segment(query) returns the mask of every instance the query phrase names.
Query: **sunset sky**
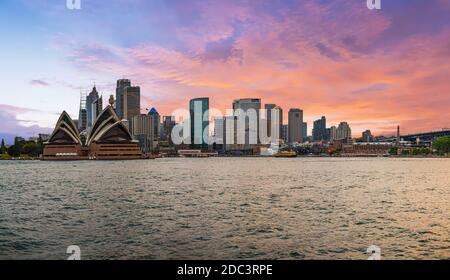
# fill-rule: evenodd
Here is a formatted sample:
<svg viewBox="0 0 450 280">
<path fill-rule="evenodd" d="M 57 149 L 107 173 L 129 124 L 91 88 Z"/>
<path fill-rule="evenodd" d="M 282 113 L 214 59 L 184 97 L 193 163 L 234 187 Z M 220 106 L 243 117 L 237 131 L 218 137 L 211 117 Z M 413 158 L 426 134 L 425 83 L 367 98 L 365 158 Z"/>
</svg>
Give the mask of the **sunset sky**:
<svg viewBox="0 0 450 280">
<path fill-rule="evenodd" d="M 1 61 L 0 76 L 0 133 L 27 136 L 51 131 L 60 113 L 65 109 L 74 118 L 78 117 L 80 90 L 89 90 L 95 81 L 105 100 L 114 93 L 116 79 L 125 77 L 141 87 L 142 108 L 156 107 L 162 115 L 169 115 L 177 108 L 188 108 L 189 98 L 208 96 L 212 107 L 224 110 L 230 108 L 233 99 L 250 97 L 261 98 L 263 103 L 276 103 L 286 111 L 294 107 L 302 108 L 310 131 L 314 120 L 326 115 L 329 126 L 348 121 L 356 137 L 366 128 L 377 134 L 392 135 L 399 123 L 403 133 L 437 130 L 450 126 L 450 0 L 382 0 L 382 10 L 368 10 L 365 0 L 241 0 L 82 0 L 82 10 L 66 9 L 66 0 L 0 0 Z"/>
</svg>

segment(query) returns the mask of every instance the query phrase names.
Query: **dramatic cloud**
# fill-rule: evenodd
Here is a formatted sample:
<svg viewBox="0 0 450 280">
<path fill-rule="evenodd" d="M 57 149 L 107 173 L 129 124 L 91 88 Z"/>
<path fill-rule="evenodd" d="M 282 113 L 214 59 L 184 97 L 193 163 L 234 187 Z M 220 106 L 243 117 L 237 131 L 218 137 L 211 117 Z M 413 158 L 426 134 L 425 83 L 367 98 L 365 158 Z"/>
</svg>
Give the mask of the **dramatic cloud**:
<svg viewBox="0 0 450 280">
<path fill-rule="evenodd" d="M 238 0 L 216 1 L 154 1 L 132 0 L 127 15 L 122 15 L 122 1 L 87 2 L 81 13 L 66 15 L 71 18 L 62 22 L 70 31 L 59 31 L 52 35 L 49 44 L 52 50 L 65 59 L 62 63 L 84 75 L 106 77 L 112 83 L 119 78 L 126 77 L 142 87 L 142 108 L 157 107 L 160 112 L 166 115 L 178 108 L 187 108 L 189 98 L 209 96 L 213 107 L 225 110 L 235 98 L 260 97 L 264 103 L 275 103 L 281 105 L 286 113 L 292 107 L 302 108 L 311 129 L 313 120 L 325 114 L 332 125 L 347 120 L 357 135 L 366 128 L 378 133 L 392 134 L 399 123 L 404 132 L 434 130 L 449 126 L 450 84 L 448 77 L 450 70 L 450 5 L 444 0 L 384 1 L 382 11 L 367 10 L 365 1 L 328 0 L 306 1 L 258 1 Z M 80 33 L 83 28 L 91 28 L 91 34 Z"/>
<path fill-rule="evenodd" d="M 0 127 L 0 134 L 5 135 L 5 138 L 10 142 L 12 134 L 13 136 L 29 137 L 36 136 L 40 133 L 49 133 L 53 130 L 49 127 L 45 127 L 39 126 L 41 125 L 35 121 L 39 119 L 37 116 L 41 115 L 45 120 L 49 117 L 57 117 L 57 115 L 50 114 L 45 112 L 38 111 L 31 109 L 15 107 L 10 105 L 0 104 L 0 119 L 2 120 L 2 124 Z M 33 116 L 33 120 L 18 119 L 18 117 L 30 115 Z M 6 137 L 7 134 L 10 137 Z"/>
</svg>

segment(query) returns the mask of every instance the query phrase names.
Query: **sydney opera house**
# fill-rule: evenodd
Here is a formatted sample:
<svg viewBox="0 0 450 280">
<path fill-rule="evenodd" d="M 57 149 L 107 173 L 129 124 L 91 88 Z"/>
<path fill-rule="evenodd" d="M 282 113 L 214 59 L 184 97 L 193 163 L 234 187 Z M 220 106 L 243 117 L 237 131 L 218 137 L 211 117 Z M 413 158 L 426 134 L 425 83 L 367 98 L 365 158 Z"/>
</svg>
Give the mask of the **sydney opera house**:
<svg viewBox="0 0 450 280">
<path fill-rule="evenodd" d="M 133 138 L 128 129 L 116 114 L 111 106 L 107 106 L 99 115 L 88 133 L 80 133 L 75 123 L 65 111 L 61 115 L 49 140 L 45 145 L 42 160 L 80 160 L 91 159 L 104 160 L 127 159 L 140 159 L 146 157 L 141 151 L 137 143 Z"/>
</svg>

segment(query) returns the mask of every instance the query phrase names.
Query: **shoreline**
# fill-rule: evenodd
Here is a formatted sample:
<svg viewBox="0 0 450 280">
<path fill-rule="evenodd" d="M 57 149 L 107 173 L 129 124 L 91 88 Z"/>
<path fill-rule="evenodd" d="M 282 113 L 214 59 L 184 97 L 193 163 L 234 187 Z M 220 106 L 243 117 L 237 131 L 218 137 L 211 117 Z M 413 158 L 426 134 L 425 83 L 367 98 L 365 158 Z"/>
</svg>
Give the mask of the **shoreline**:
<svg viewBox="0 0 450 280">
<path fill-rule="evenodd" d="M 433 155 L 425 156 L 411 156 L 391 155 L 387 156 L 379 155 L 341 155 L 337 156 L 319 155 L 302 155 L 304 156 L 290 157 L 289 158 L 389 158 L 412 159 L 441 159 L 450 158 L 450 155 L 442 156 Z M 49 160 L 44 160 L 40 158 L 0 158 L 0 161 L 83 161 L 92 160 L 86 159 L 77 159 L 69 160 L 71 159 Z M 281 157 L 258 155 L 240 155 L 238 156 L 234 155 L 230 156 L 226 155 L 218 155 L 220 156 L 204 157 L 197 159 L 214 158 L 287 158 L 289 157 Z M 179 156 L 177 157 L 165 157 L 147 158 L 148 160 L 152 160 L 162 158 L 196 158 L 194 157 L 185 157 Z M 140 160 L 146 160 L 145 158 Z M 113 159 L 108 161 L 114 161 Z"/>
</svg>

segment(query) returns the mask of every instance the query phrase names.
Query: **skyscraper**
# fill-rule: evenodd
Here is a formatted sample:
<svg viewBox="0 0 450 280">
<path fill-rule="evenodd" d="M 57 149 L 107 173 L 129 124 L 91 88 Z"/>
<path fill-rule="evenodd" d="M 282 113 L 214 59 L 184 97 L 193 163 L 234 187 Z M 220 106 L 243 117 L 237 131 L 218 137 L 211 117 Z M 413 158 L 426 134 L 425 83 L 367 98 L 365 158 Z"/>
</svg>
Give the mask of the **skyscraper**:
<svg viewBox="0 0 450 280">
<path fill-rule="evenodd" d="M 331 126 L 330 129 L 330 139 L 328 140 L 332 141 L 337 140 L 337 130 L 336 126 Z"/>
<path fill-rule="evenodd" d="M 328 139 L 327 134 L 326 123 L 326 119 L 323 115 L 322 118 L 315 121 L 314 120 L 313 129 L 313 140 L 316 141 L 321 141 L 326 140 Z"/>
<path fill-rule="evenodd" d="M 225 142 L 226 144 L 226 118 L 222 116 L 223 117 L 216 117 L 214 118 L 214 122 L 213 143 L 213 149 L 217 151 L 218 150 L 220 150 L 225 151 L 226 149 Z"/>
<path fill-rule="evenodd" d="M 293 143 L 302 143 L 303 141 L 303 111 L 297 108 L 294 108 L 289 110 L 288 117 L 288 142 L 292 144 Z"/>
<path fill-rule="evenodd" d="M 87 128 L 91 128 L 95 121 L 98 115 L 102 112 L 103 106 L 103 102 L 102 97 L 99 97 L 99 95 L 95 86 L 94 86 L 91 92 L 87 95 L 86 100 L 87 121 Z"/>
<path fill-rule="evenodd" d="M 86 100 L 86 95 L 82 93 L 80 95 L 80 105 L 78 123 L 78 130 L 81 132 L 87 129 L 87 119 Z"/>
<path fill-rule="evenodd" d="M 196 148 L 207 149 L 209 140 L 209 131 L 205 131 L 209 126 L 209 98 L 198 98 L 190 100 L 190 111 L 191 133 L 191 146 Z"/>
<path fill-rule="evenodd" d="M 308 129 L 307 122 L 303 122 L 303 141 L 306 141 L 306 139 L 308 136 L 308 131 L 307 133 Z"/>
<path fill-rule="evenodd" d="M 141 114 L 134 116 L 131 120 L 131 132 L 134 138 L 139 141 L 139 145 L 142 151 L 146 153 L 154 151 L 155 147 L 154 137 L 153 132 L 153 125 L 151 117 L 149 115 Z"/>
<path fill-rule="evenodd" d="M 279 121 L 278 124 L 279 128 L 278 135 L 275 136 L 278 141 L 282 139 L 282 135 L 283 115 L 283 109 L 275 104 L 266 104 L 265 107 L 266 112 L 267 128 L 267 135 L 272 138 L 272 111 L 275 110 L 276 114 L 278 114 Z"/>
<path fill-rule="evenodd" d="M 127 79 L 121 79 L 117 81 L 116 94 L 116 112 L 120 120 L 124 118 L 124 111 L 123 106 L 124 100 L 123 102 L 123 97 L 125 93 L 125 88 L 131 86 L 131 81 Z"/>
<path fill-rule="evenodd" d="M 96 109 L 94 108 L 93 107 L 94 101 L 96 101 L 99 97 L 98 93 L 95 86 L 94 86 L 91 92 L 87 95 L 86 100 L 87 121 L 87 126 L 88 128 L 92 127 L 94 121 L 95 121 L 94 117 Z"/>
<path fill-rule="evenodd" d="M 170 146 L 171 145 L 173 144 L 171 136 L 172 130 L 175 125 L 176 125 L 175 118 L 176 117 L 170 116 L 164 116 L 163 119 L 162 131 L 161 132 L 162 140 L 167 141 L 169 141 Z"/>
<path fill-rule="evenodd" d="M 282 128 L 282 137 L 281 139 L 285 142 L 283 143 L 288 143 L 289 139 L 288 138 L 289 133 L 288 132 L 288 125 L 283 125 Z"/>
<path fill-rule="evenodd" d="M 148 114 L 151 118 L 153 130 L 153 136 L 155 139 L 155 141 L 158 141 L 160 137 L 160 125 L 161 121 L 160 119 L 160 115 L 156 109 L 155 107 L 151 108 Z"/>
<path fill-rule="evenodd" d="M 93 116 L 93 123 L 94 123 L 96 119 L 103 110 L 103 99 L 101 95 L 97 100 L 94 101 L 93 105 L 93 109 L 95 114 Z"/>
<path fill-rule="evenodd" d="M 236 140 L 239 142 L 243 142 L 244 146 L 245 149 L 249 149 L 252 145 L 260 143 L 259 138 L 259 124 L 261 104 L 261 99 L 255 98 L 248 98 L 244 99 L 238 99 L 233 101 L 233 105 L 234 115 L 238 117 L 238 123 L 244 121 L 245 123 L 244 127 L 244 131 L 239 131 L 239 126 L 237 129 L 237 139 L 243 139 L 244 141 Z M 251 120 L 246 116 L 245 119 L 239 119 L 244 116 L 238 116 L 239 111 L 243 114 L 251 115 L 253 109 L 256 113 L 256 120 Z"/>
<path fill-rule="evenodd" d="M 134 116 L 136 116 L 140 115 L 140 87 L 129 86 L 124 89 L 124 93 L 122 97 L 123 99 L 123 118 L 128 120 L 131 121 Z"/>
<path fill-rule="evenodd" d="M 352 138 L 351 131 L 351 129 L 348 123 L 346 122 L 341 122 L 338 127 L 337 130 L 337 140 L 347 140 Z"/>
<path fill-rule="evenodd" d="M 223 117 L 218 117 L 214 118 L 214 140 L 216 144 L 224 144 L 225 140 L 225 118 Z"/>
<path fill-rule="evenodd" d="M 237 142 L 237 117 L 235 116 L 227 116 L 223 118 L 223 134 L 224 150 L 228 150 L 241 149 L 243 148 L 243 145 L 238 145 Z"/>
<path fill-rule="evenodd" d="M 272 115 L 271 113 L 274 108 L 275 110 L 276 104 L 266 104 L 265 107 L 265 116 L 267 123 L 267 135 L 270 136 L 271 136 L 271 132 L 272 124 L 271 125 L 272 119 Z"/>
<path fill-rule="evenodd" d="M 373 140 L 373 136 L 370 130 L 367 130 L 363 132 L 362 135 L 362 140 L 365 142 L 372 142 Z"/>
</svg>

